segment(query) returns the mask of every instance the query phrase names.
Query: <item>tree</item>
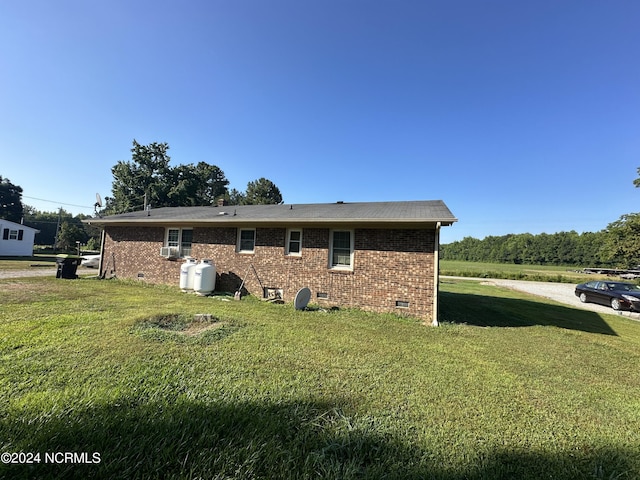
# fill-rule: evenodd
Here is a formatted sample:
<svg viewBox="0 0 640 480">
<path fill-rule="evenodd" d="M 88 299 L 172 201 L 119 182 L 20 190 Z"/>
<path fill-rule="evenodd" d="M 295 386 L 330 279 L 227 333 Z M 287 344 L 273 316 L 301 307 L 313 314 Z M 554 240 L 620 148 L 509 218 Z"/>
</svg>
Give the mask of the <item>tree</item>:
<svg viewBox="0 0 640 480">
<path fill-rule="evenodd" d="M 54 246 L 58 227 L 61 223 L 61 221 L 71 219 L 71 214 L 62 209 L 58 212 L 41 212 L 33 209 L 29 209 L 29 212 L 25 214 L 24 220 L 24 224 L 39 230 L 35 237 L 35 243 L 39 245 L 47 245 Z"/>
<path fill-rule="evenodd" d="M 112 197 L 106 197 L 105 212 L 110 213 L 121 213 L 134 210 L 142 210 L 146 199 L 147 204 L 152 204 L 157 207 L 166 206 L 170 184 L 167 180 L 170 158 L 167 152 L 170 146 L 166 143 L 152 143 L 148 145 L 141 145 L 133 139 L 132 158 L 131 162 L 120 161 L 111 169 L 114 179 L 112 183 Z"/>
<path fill-rule="evenodd" d="M 232 188 L 224 197 L 227 201 L 229 205 L 244 205 L 246 197 L 244 193 L 237 190 L 238 189 Z"/>
<path fill-rule="evenodd" d="M 106 197 L 105 213 L 112 214 L 142 209 L 145 203 L 153 207 L 200 206 L 213 205 L 219 197 L 226 197 L 229 182 L 220 168 L 202 161 L 195 165 L 191 164 L 169 167 L 170 158 L 168 154 L 169 147 L 167 143 L 152 143 L 145 146 L 134 140 L 131 162 L 120 161 L 111 169 L 114 179 L 112 183 L 112 197 Z"/>
<path fill-rule="evenodd" d="M 58 241 L 58 246 L 63 245 L 65 249 L 75 248 L 77 240 L 86 245 L 88 249 L 95 250 L 99 248 L 101 240 L 101 229 L 94 225 L 81 223 L 83 219 L 92 218 L 88 215 L 80 214 L 74 217 L 62 208 L 54 212 L 42 212 L 25 205 L 24 223 L 28 226 L 35 228 L 39 230 L 35 237 L 35 244 L 53 246 L 56 244 L 56 236 Z"/>
<path fill-rule="evenodd" d="M 56 247 L 62 250 L 70 251 L 75 249 L 77 242 L 84 243 L 87 241 L 88 237 L 82 226 L 74 222 L 65 220 L 61 223 L 60 230 L 58 233 L 57 243 Z"/>
<path fill-rule="evenodd" d="M 0 218 L 13 222 L 20 223 L 23 213 L 24 208 L 22 202 L 22 193 L 23 189 L 19 186 L 14 185 L 7 179 L 0 176 Z"/>
<path fill-rule="evenodd" d="M 100 249 L 101 244 L 102 228 L 90 223 L 80 223 L 84 220 L 93 218 L 90 215 L 80 214 L 74 217 L 74 221 L 84 230 L 84 237 L 81 241 L 86 244 L 86 249 L 95 251 Z"/>
<path fill-rule="evenodd" d="M 218 198 L 225 196 L 229 182 L 225 177 L 224 172 L 217 166 L 208 164 L 204 162 L 200 162 L 196 165 L 191 164 L 185 165 L 180 165 L 170 170 L 170 188 L 168 192 L 168 201 L 166 206 L 201 206 L 214 204 Z"/>
<path fill-rule="evenodd" d="M 604 247 L 604 254 L 606 258 L 615 262 L 622 267 L 635 267 L 640 265 L 640 213 L 631 213 L 623 215 L 619 220 L 608 225 L 606 232 L 607 235 Z"/>
<path fill-rule="evenodd" d="M 637 172 L 639 176 L 639 177 L 634 180 L 633 182 L 636 188 L 639 188 L 640 186 L 640 167 L 637 168 Z"/>
<path fill-rule="evenodd" d="M 588 232 L 580 234 L 574 231 L 550 234 L 542 233 L 535 236 L 529 233 L 519 234 L 510 234 L 502 236 L 489 236 L 482 240 L 466 237 L 462 240 L 441 246 L 441 258 L 445 260 L 459 260 L 463 261 L 538 264 L 597 266 L 608 263 L 602 253 L 602 246 L 605 242 L 606 235 L 604 231 L 594 233 Z"/>
<path fill-rule="evenodd" d="M 267 204 L 278 204 L 282 202 L 282 195 L 278 187 L 270 180 L 262 178 L 248 183 L 246 192 L 240 192 L 235 189 L 228 190 L 229 183 L 220 167 L 203 162 L 169 167 L 168 143 L 152 143 L 148 145 L 141 145 L 134 139 L 131 161 L 120 161 L 111 169 L 114 178 L 112 184 L 112 196 L 105 198 L 104 214 L 116 214 L 142 209 L 145 203 L 153 207 L 206 206 L 215 204 L 219 198 L 225 199 L 232 205 Z"/>
<path fill-rule="evenodd" d="M 278 187 L 271 181 L 263 177 L 255 181 L 248 183 L 246 193 L 245 192 L 244 204 L 249 205 L 255 205 L 278 204 L 283 202 L 281 193 Z"/>
</svg>

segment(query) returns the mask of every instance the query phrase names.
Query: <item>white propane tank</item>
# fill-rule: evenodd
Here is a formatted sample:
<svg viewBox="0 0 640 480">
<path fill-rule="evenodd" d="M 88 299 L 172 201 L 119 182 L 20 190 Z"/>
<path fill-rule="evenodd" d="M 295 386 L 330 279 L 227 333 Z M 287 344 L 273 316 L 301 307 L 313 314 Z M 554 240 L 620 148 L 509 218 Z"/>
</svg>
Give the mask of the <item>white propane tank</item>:
<svg viewBox="0 0 640 480">
<path fill-rule="evenodd" d="M 183 292 L 192 291 L 194 287 L 194 279 L 195 269 L 197 265 L 197 259 L 188 256 L 185 263 L 181 265 L 180 274 L 180 287 Z"/>
<path fill-rule="evenodd" d="M 212 260 L 208 259 L 203 259 L 195 268 L 193 289 L 195 293 L 201 296 L 206 296 L 213 292 L 215 288 L 216 272 L 215 266 L 213 264 Z"/>
</svg>

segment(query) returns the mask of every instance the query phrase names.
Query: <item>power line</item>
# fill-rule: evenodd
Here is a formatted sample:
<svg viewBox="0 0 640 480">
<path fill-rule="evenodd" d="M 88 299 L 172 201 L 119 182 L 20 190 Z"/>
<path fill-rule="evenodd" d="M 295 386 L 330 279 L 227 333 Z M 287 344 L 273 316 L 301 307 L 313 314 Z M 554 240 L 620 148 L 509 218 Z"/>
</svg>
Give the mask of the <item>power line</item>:
<svg viewBox="0 0 640 480">
<path fill-rule="evenodd" d="M 46 202 L 53 203 L 60 205 L 71 206 L 89 209 L 93 208 L 93 206 L 80 205 L 53 201 L 40 198 L 33 197 L 22 195 L 23 198 L 27 198 Z"/>
</svg>

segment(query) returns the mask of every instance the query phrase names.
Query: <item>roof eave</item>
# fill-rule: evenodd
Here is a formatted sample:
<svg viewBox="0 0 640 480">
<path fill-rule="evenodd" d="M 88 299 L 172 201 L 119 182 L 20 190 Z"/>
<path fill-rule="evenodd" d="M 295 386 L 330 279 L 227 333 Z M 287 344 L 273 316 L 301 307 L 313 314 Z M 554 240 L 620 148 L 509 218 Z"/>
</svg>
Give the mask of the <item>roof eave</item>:
<svg viewBox="0 0 640 480">
<path fill-rule="evenodd" d="M 83 220 L 84 223 L 102 226 L 130 226 L 134 225 L 147 226 L 186 225 L 214 227 L 219 226 L 255 225 L 264 226 L 297 225 L 302 226 L 325 225 L 350 225 L 369 226 L 373 225 L 386 226 L 406 226 L 410 227 L 435 225 L 439 223 L 443 226 L 449 226 L 458 221 L 457 218 L 394 219 L 351 218 L 347 219 L 343 218 L 287 219 L 259 219 L 232 217 L 221 219 L 199 219 L 171 218 L 157 219 L 149 218 L 127 219 L 89 219 Z"/>
</svg>

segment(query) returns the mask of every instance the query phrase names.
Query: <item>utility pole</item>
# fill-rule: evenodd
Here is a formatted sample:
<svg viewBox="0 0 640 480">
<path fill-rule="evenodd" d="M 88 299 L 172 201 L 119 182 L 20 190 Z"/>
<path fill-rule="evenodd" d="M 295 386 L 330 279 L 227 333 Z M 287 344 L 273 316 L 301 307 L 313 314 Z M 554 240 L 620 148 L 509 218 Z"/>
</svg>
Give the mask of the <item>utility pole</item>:
<svg viewBox="0 0 640 480">
<path fill-rule="evenodd" d="M 59 207 L 59 213 L 56 230 L 54 242 L 54 254 L 57 253 L 58 241 L 60 228 L 61 220 L 62 207 Z"/>
</svg>

